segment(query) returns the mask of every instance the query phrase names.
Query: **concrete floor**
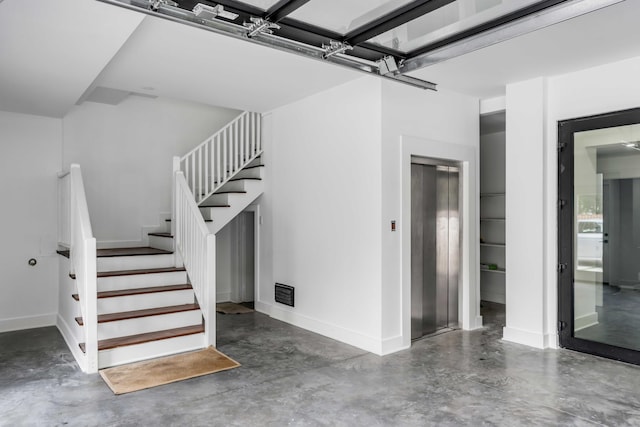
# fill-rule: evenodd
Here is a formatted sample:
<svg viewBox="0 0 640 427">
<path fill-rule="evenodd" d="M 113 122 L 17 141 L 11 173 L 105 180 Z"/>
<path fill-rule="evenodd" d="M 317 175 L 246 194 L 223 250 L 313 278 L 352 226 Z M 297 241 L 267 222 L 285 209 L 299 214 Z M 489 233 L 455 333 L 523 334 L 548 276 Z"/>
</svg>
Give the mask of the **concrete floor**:
<svg viewBox="0 0 640 427">
<path fill-rule="evenodd" d="M 598 324 L 579 330 L 574 334 L 578 338 L 589 340 L 640 351 L 640 313 L 638 309 L 640 305 L 640 292 L 634 288 L 628 289 L 613 286 L 603 285 L 603 306 L 596 307 L 598 318 Z"/>
<path fill-rule="evenodd" d="M 640 368 L 570 351 L 538 350 L 500 340 L 504 314 L 492 308 L 484 310 L 486 328 L 471 332 L 455 331 L 415 342 L 411 349 L 384 357 L 379 357 L 258 314 L 219 315 L 219 349 L 243 364 L 240 368 L 126 395 L 114 396 L 98 375 L 86 375 L 80 372 L 56 328 L 45 328 L 0 334 L 0 426 L 167 426 L 243 426 L 328 425 L 332 426 L 517 425 L 640 425 Z"/>
</svg>

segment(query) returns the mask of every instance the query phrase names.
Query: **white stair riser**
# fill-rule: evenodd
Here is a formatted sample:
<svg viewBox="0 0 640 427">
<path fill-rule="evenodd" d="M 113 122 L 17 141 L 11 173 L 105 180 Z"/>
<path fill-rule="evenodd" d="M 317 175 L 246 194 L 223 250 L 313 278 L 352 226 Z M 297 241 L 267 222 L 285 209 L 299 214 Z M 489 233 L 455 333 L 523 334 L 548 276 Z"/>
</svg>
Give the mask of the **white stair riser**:
<svg viewBox="0 0 640 427">
<path fill-rule="evenodd" d="M 204 334 L 200 333 L 140 344 L 120 347 L 112 349 L 100 351 L 98 357 L 98 365 L 100 369 L 148 359 L 160 357 L 178 353 L 196 350 L 203 348 L 205 340 Z"/>
<path fill-rule="evenodd" d="M 202 314 L 200 310 L 191 310 L 189 311 L 131 319 L 102 323 L 98 324 L 98 339 L 100 340 L 120 337 L 139 334 L 189 326 L 202 323 Z"/>
<path fill-rule="evenodd" d="M 131 289 L 155 286 L 159 286 L 181 284 L 187 283 L 187 275 L 185 271 L 174 271 L 171 272 L 117 276 L 107 277 L 99 277 L 97 280 L 98 291 L 108 291 L 124 289 Z"/>
<path fill-rule="evenodd" d="M 174 266 L 175 259 L 173 254 L 163 254 L 159 255 L 149 255 L 127 256 L 105 257 L 99 257 L 97 260 L 97 270 L 100 272 L 126 270 L 161 268 L 171 267 Z"/>
<path fill-rule="evenodd" d="M 150 293 L 98 299 L 97 304 L 98 314 L 102 314 L 118 312 L 140 310 L 168 306 L 194 303 L 194 292 L 190 289 L 185 290 Z"/>
<path fill-rule="evenodd" d="M 255 167 L 257 168 L 244 169 L 238 173 L 235 177 L 236 178 L 262 178 L 262 171 L 265 169 L 262 167 Z"/>
<path fill-rule="evenodd" d="M 149 246 L 153 248 L 165 250 L 169 251 L 173 251 L 173 238 L 149 235 Z"/>
<path fill-rule="evenodd" d="M 239 180 L 235 181 L 230 181 L 226 183 L 222 186 L 220 190 L 221 192 L 230 191 L 244 191 L 245 187 L 244 185 L 245 181 L 243 180 Z"/>
<path fill-rule="evenodd" d="M 213 222 L 208 222 L 207 225 L 210 231 L 215 234 L 219 231 L 235 217 L 254 201 L 263 193 L 264 189 L 263 181 L 248 181 L 246 187 L 246 194 L 235 194 L 233 198 L 230 198 L 230 208 L 224 209 L 220 208 L 214 209 L 212 207 L 210 215 Z"/>
<path fill-rule="evenodd" d="M 224 205 L 229 204 L 229 198 L 230 194 L 214 194 L 211 196 L 203 202 L 203 205 L 218 204 Z"/>
</svg>

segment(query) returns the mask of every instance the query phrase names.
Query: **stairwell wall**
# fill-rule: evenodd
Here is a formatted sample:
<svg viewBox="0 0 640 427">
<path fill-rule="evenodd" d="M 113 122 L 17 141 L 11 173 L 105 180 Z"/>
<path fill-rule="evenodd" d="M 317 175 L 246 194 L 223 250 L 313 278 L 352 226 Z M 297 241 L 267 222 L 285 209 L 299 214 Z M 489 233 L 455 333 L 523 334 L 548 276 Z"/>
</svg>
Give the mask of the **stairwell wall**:
<svg viewBox="0 0 640 427">
<path fill-rule="evenodd" d="M 118 105 L 110 105 L 88 102 L 74 108 L 64 119 L 64 139 L 63 160 L 65 167 L 72 163 L 79 163 L 82 168 L 94 235 L 103 246 L 118 245 L 138 245 L 144 241 L 143 227 L 156 228 L 163 225 L 163 217 L 169 217 L 170 213 L 172 166 L 172 157 L 187 153 L 238 115 L 240 111 L 171 99 L 130 96 Z"/>
<path fill-rule="evenodd" d="M 380 352 L 381 239 L 379 234 L 381 194 L 381 97 L 379 79 L 365 77 L 279 108 L 265 117 L 265 159 L 267 176 L 267 188 L 260 201 L 263 219 L 262 230 L 261 277 L 257 309 L 279 319 L 376 353 Z M 295 307 L 274 303 L 274 282 L 295 286 Z"/>
<path fill-rule="evenodd" d="M 0 293 L 0 332 L 46 326 L 55 324 L 58 305 L 58 261 L 56 252 L 57 246 L 57 175 L 61 164 L 62 120 L 36 116 L 4 112 L 0 112 L 0 146 L 2 150 L 0 165 L 4 182 L 0 189 L 0 197 L 2 201 L 3 244 L 0 250 Z M 28 265 L 29 258 L 34 258 L 38 263 L 34 266 Z"/>
</svg>

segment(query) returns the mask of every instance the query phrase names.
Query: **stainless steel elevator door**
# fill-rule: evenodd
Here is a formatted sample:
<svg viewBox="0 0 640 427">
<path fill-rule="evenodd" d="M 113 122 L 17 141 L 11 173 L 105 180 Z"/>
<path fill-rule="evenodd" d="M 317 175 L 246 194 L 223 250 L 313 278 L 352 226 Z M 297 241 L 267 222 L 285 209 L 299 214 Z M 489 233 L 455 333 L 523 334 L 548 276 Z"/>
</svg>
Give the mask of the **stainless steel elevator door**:
<svg viewBox="0 0 640 427">
<path fill-rule="evenodd" d="M 459 173 L 457 167 L 414 164 L 412 165 L 411 250 L 411 290 L 412 340 L 445 328 L 458 326 L 458 285 L 459 263 L 459 204 L 458 200 L 459 184 Z"/>
</svg>

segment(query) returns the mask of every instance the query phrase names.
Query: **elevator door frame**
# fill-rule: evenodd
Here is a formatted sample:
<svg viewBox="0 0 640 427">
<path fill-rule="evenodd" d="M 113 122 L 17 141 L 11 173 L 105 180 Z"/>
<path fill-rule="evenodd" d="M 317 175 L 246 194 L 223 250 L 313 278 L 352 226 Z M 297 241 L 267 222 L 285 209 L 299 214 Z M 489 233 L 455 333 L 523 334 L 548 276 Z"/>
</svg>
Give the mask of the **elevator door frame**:
<svg viewBox="0 0 640 427">
<path fill-rule="evenodd" d="M 461 328 L 465 330 L 482 328 L 482 318 L 480 314 L 479 263 L 479 189 L 478 185 L 479 179 L 477 145 L 466 145 L 451 143 L 404 135 L 400 139 L 401 151 L 400 167 L 401 183 L 401 216 L 397 229 L 400 234 L 398 243 L 401 249 L 401 269 L 400 273 L 401 287 L 401 299 L 400 336 L 387 338 L 390 346 L 398 339 L 404 349 L 411 346 L 411 179 L 411 169 L 412 155 L 427 159 L 437 159 L 442 162 L 457 164 L 460 170 L 460 225 L 461 239 L 458 318 Z"/>
</svg>

